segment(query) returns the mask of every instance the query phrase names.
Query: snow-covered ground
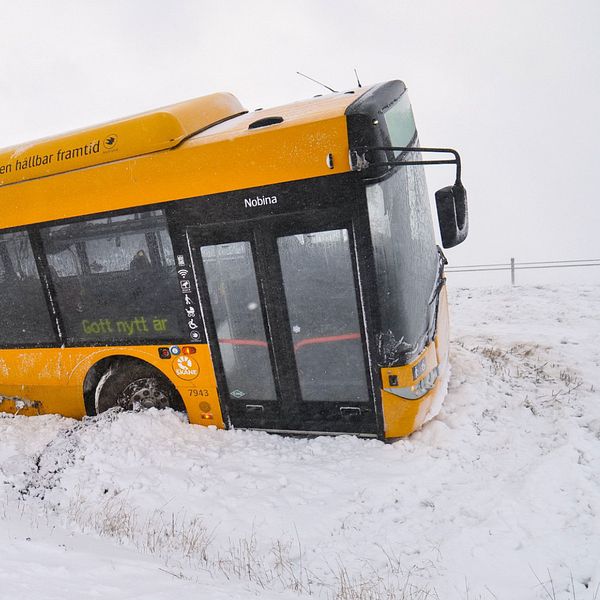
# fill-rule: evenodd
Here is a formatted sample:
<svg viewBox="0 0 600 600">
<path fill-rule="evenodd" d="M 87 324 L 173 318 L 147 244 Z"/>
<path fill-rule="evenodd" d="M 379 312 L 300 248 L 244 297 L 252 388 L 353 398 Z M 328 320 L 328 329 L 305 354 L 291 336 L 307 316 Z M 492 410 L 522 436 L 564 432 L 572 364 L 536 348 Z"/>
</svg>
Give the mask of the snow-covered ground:
<svg viewBox="0 0 600 600">
<path fill-rule="evenodd" d="M 0 598 L 78 600 L 82 598 L 127 599 L 323 598 L 358 599 L 600 599 L 600 286 L 452 289 L 452 374 L 448 396 L 439 416 L 410 438 L 390 444 L 350 437 L 294 439 L 254 432 L 213 430 L 189 425 L 174 413 L 117 414 L 80 422 L 53 416 L 0 418 Z"/>
</svg>

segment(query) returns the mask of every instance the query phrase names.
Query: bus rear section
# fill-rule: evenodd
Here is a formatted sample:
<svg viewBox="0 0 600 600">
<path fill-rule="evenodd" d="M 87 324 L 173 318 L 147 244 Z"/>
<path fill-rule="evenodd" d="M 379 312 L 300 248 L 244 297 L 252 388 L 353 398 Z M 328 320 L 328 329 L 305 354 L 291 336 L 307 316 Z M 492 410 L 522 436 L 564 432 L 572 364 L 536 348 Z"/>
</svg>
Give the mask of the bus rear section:
<svg viewBox="0 0 600 600">
<path fill-rule="evenodd" d="M 467 232 L 466 200 L 460 179 L 460 160 L 453 150 L 420 148 L 404 83 L 389 83 L 255 114 L 243 114 L 230 97 L 213 96 L 210 117 L 200 134 L 186 104 L 181 139 L 174 147 L 157 135 L 149 154 L 103 163 L 96 155 L 90 168 L 57 173 L 0 188 L 7 199 L 57 202 L 67 190 L 76 201 L 54 211 L 43 205 L 44 220 L 9 213 L 11 227 L 0 231 L 0 303 L 4 317 L 0 336 L 0 410 L 30 414 L 56 412 L 77 418 L 116 407 L 170 407 L 186 412 L 192 423 L 296 434 L 345 434 L 391 439 L 411 433 L 425 422 L 443 399 L 448 372 L 448 325 L 443 253 L 436 247 L 423 166 L 443 162 L 457 166 L 456 183 L 435 193 L 443 245 L 460 244 Z M 427 152 L 451 152 L 449 160 L 426 159 Z M 134 118 L 125 131 L 136 131 Z M 154 121 L 146 115 L 140 126 Z"/>
</svg>

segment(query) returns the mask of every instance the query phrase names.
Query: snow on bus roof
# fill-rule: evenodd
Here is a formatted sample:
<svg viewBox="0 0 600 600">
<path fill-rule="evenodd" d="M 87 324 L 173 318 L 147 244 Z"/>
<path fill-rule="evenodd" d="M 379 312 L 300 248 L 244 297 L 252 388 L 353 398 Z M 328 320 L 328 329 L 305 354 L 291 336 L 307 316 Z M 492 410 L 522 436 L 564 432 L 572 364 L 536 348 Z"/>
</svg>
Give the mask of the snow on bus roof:
<svg viewBox="0 0 600 600">
<path fill-rule="evenodd" d="M 0 150 L 0 186 L 65 172 L 173 148 L 189 137 L 213 125 L 246 112 L 236 97 L 228 93 L 215 93 L 141 114 L 80 130 Z"/>
</svg>

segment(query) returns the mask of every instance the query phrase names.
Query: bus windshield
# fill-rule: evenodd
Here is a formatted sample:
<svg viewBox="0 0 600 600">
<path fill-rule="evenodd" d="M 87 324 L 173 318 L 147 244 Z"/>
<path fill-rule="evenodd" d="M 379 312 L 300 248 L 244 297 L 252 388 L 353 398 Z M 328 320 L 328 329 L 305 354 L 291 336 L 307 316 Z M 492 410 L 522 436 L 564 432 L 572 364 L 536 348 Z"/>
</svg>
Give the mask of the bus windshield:
<svg viewBox="0 0 600 600">
<path fill-rule="evenodd" d="M 403 147 L 408 147 L 415 136 L 415 123 L 411 105 L 407 93 L 404 93 L 392 106 L 384 111 L 384 116 L 387 127 L 390 140 L 392 146 Z M 399 151 L 395 153 L 398 155 Z"/>
<path fill-rule="evenodd" d="M 396 364 L 408 362 L 421 351 L 425 344 L 432 316 L 431 311 L 435 306 L 431 301 L 438 273 L 439 262 L 428 198 L 423 166 L 407 166 L 398 168 L 384 180 L 367 186 L 368 209 L 376 272 L 381 323 L 378 342 L 379 358 L 382 364 Z M 419 153 L 408 153 L 405 160 L 418 160 Z"/>
</svg>

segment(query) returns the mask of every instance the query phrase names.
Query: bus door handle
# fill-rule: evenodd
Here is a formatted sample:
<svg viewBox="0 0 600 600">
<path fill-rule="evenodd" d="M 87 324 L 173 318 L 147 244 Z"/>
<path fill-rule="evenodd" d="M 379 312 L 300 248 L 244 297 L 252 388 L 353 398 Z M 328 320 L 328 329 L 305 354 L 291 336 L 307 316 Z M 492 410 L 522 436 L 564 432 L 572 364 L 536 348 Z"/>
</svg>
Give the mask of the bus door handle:
<svg viewBox="0 0 600 600">
<path fill-rule="evenodd" d="M 264 407 L 263 405 L 253 404 L 247 404 L 245 408 L 247 413 L 260 413 L 264 412 Z"/>
<path fill-rule="evenodd" d="M 342 417 L 347 418 L 358 418 L 361 414 L 361 409 L 358 407 L 343 406 L 345 407 L 340 407 L 340 413 Z"/>
</svg>

